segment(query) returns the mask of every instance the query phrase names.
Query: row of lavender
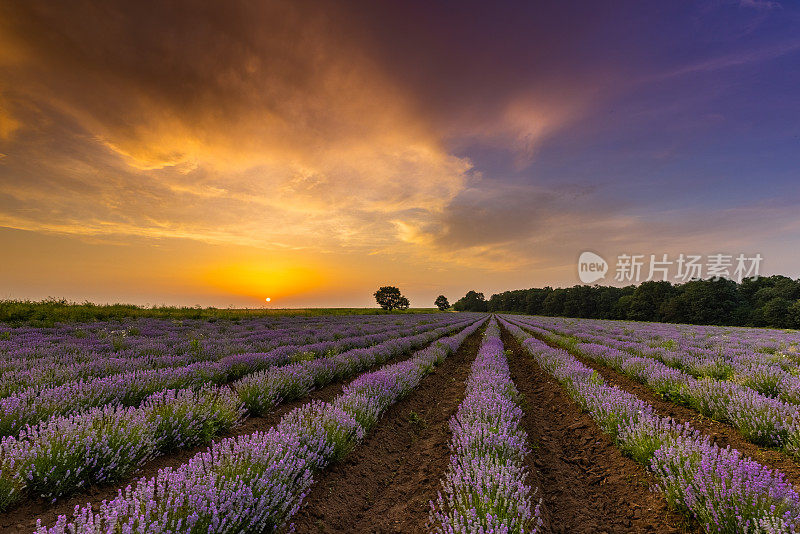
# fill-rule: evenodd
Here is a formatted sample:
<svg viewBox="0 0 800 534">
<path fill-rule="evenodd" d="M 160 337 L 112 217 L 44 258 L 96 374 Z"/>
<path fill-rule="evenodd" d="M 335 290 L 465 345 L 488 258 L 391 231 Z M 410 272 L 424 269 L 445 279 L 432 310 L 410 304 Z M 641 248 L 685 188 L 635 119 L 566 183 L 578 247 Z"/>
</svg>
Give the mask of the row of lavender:
<svg viewBox="0 0 800 534">
<path fill-rule="evenodd" d="M 733 426 L 747 439 L 757 445 L 775 447 L 796 458 L 800 458 L 800 406 L 770 397 L 742 384 L 709 378 L 697 379 L 656 359 L 642 357 L 598 343 L 576 343 L 556 331 L 549 331 L 526 325 L 538 336 L 587 358 L 600 362 L 644 384 L 661 396 L 691 407 L 703 414 Z"/>
<path fill-rule="evenodd" d="M 427 322 L 432 316 L 407 316 L 402 317 L 374 316 L 355 322 L 352 316 L 336 316 L 313 318 L 284 318 L 278 321 L 270 318 L 251 319 L 242 321 L 168 321 L 153 319 L 136 319 L 123 322 L 101 322 L 79 325 L 72 323 L 60 324 L 53 328 L 15 327 L 0 326 L 0 371 L 35 367 L 39 362 L 66 363 L 101 360 L 105 357 L 116 357 L 128 360 L 150 355 L 157 364 L 159 356 L 178 357 L 189 354 L 212 359 L 228 354 L 242 352 L 262 352 L 297 339 L 304 344 L 330 339 L 329 333 L 340 333 L 351 336 L 378 331 L 401 323 L 409 325 Z"/>
<path fill-rule="evenodd" d="M 198 362 L 212 362 L 234 354 L 267 352 L 282 346 L 310 346 L 317 351 L 339 351 L 351 348 L 345 341 L 398 330 L 423 329 L 453 320 L 449 314 L 429 315 L 410 314 L 396 317 L 382 316 L 346 316 L 322 319 L 311 322 L 298 318 L 283 321 L 251 320 L 240 323 L 194 321 L 178 326 L 170 322 L 151 320 L 141 320 L 115 325 L 97 322 L 86 337 L 75 337 L 74 332 L 88 332 L 73 325 L 62 325 L 53 329 L 21 328 L 0 333 L 0 361 L 0 398 L 24 389 L 39 389 L 59 385 L 77 378 L 88 379 L 136 370 L 178 367 Z"/>
<path fill-rule="evenodd" d="M 744 348 L 740 336 L 746 336 L 750 330 L 737 329 L 725 337 L 715 336 L 713 340 L 700 336 L 692 337 L 669 337 L 668 333 L 675 334 L 674 325 L 658 326 L 651 323 L 624 323 L 624 327 L 613 322 L 556 320 L 548 318 L 535 318 L 535 325 L 574 336 L 584 341 L 604 344 L 643 356 L 657 359 L 670 366 L 684 370 L 697 378 L 706 377 L 735 381 L 753 388 L 764 394 L 794 403 L 800 403 L 800 355 L 795 344 L 787 344 L 788 340 L 797 336 L 788 333 L 778 349 L 775 344 Z"/>
<path fill-rule="evenodd" d="M 298 362 L 250 375 L 229 387 L 206 386 L 200 389 L 171 389 L 153 394 L 139 407 L 103 406 L 76 415 L 51 418 L 36 425 L 25 427 L 18 437 L 8 436 L 0 440 L 0 509 L 9 508 L 28 495 L 56 498 L 90 484 L 106 483 L 126 478 L 148 459 L 171 450 L 205 443 L 237 424 L 246 413 L 265 414 L 280 402 L 302 397 L 315 388 L 346 378 L 400 354 L 414 350 L 475 322 L 476 316 L 462 317 L 462 322 L 412 336 L 388 340 L 368 348 L 356 349 L 328 357 Z"/>
<path fill-rule="evenodd" d="M 156 476 L 142 480 L 120 492 L 114 500 L 104 501 L 96 513 L 90 504 L 76 510 L 72 521 L 62 516 L 52 528 L 39 524 L 37 534 L 92 534 L 124 532 L 216 533 L 269 532 L 286 526 L 312 485 L 314 474 L 346 455 L 376 423 L 387 408 L 414 389 L 427 374 L 482 325 L 486 318 L 482 318 L 457 334 L 444 339 L 418 352 L 410 359 L 362 376 L 350 383 L 332 403 L 317 401 L 291 411 L 272 430 L 219 441 L 177 469 L 163 468 Z"/>
<path fill-rule="evenodd" d="M 538 320 L 554 325 L 566 325 L 573 324 L 601 332 L 610 337 L 624 339 L 634 336 L 643 341 L 652 341 L 656 347 L 665 341 L 683 351 L 709 351 L 708 354 L 727 352 L 733 354 L 741 353 L 774 354 L 783 353 L 790 356 L 800 350 L 800 331 L 755 328 L 731 327 L 661 323 L 649 323 L 626 321 L 617 321 L 593 319 L 576 319 L 544 317 L 537 317 Z"/>
<path fill-rule="evenodd" d="M 517 326 L 503 321 L 504 326 L 519 340 L 539 365 L 563 384 L 570 396 L 590 414 L 602 430 L 610 434 L 624 452 L 650 469 L 657 479 L 657 487 L 674 507 L 696 518 L 708 533 L 771 533 L 800 531 L 800 496 L 782 474 L 774 471 L 730 448 L 721 449 L 687 424 L 682 425 L 667 417 L 658 416 L 649 404 L 618 388 L 609 386 L 590 368 L 582 364 L 565 350 L 553 348 L 527 334 Z"/>
<path fill-rule="evenodd" d="M 450 422 L 452 437 L 450 442 L 451 462 L 442 482 L 444 496 L 440 491 L 436 503 L 432 502 L 429 525 L 433 532 L 473 534 L 488 532 L 521 533 L 535 533 L 541 528 L 540 503 L 533 507 L 531 488 L 525 484 L 527 473 L 523 462 L 530 452 L 527 442 L 527 435 L 521 424 L 523 413 L 519 405 L 519 394 L 512 381 L 497 322 L 493 318 L 484 333 L 484 339 L 474 363 L 466 386 L 465 397 Z"/>
<path fill-rule="evenodd" d="M 667 349 L 637 340 L 642 338 L 634 333 L 625 338 L 592 331 L 589 327 L 577 325 L 564 325 L 560 327 L 554 325 L 547 327 L 552 331 L 573 336 L 583 341 L 605 345 L 643 357 L 655 359 L 670 367 L 684 371 L 696 378 L 707 378 L 732 381 L 755 390 L 769 397 L 776 398 L 792 404 L 800 404 L 800 372 L 794 356 L 790 357 L 783 353 L 756 353 L 732 354 L 720 348 L 717 353 L 700 355 L 684 347 L 671 346 Z"/>
<path fill-rule="evenodd" d="M 233 381 L 249 374 L 294 361 L 338 353 L 342 350 L 371 346 L 404 336 L 425 335 L 466 322 L 465 318 L 447 314 L 449 319 L 409 328 L 398 327 L 378 333 L 301 346 L 295 345 L 284 345 L 265 353 L 246 353 L 226 356 L 217 361 L 201 361 L 184 366 L 131 371 L 97 378 L 75 380 L 58 386 L 43 388 L 36 386 L 26 388 L 0 400 L 0 436 L 15 435 L 27 425 L 35 424 L 55 416 L 78 414 L 90 408 L 114 403 L 126 406 L 137 406 L 151 394 L 168 389 L 197 388 L 211 384 L 219 385 Z"/>
</svg>

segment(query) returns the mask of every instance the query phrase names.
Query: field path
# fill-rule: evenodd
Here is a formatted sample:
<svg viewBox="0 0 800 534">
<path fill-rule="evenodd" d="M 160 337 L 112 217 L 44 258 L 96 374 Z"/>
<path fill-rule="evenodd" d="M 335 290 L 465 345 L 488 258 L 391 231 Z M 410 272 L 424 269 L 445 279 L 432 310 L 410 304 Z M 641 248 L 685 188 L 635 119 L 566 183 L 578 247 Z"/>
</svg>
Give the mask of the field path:
<svg viewBox="0 0 800 534">
<path fill-rule="evenodd" d="M 430 500 L 435 498 L 450 458 L 448 443 L 451 436 L 448 424 L 464 397 L 465 383 L 482 338 L 483 327 L 465 340 L 458 351 L 450 356 L 407 397 L 391 407 L 366 439 L 341 463 L 320 474 L 300 511 L 294 518 L 297 533 L 345 532 L 354 533 L 406 533 L 425 532 Z"/>
<path fill-rule="evenodd" d="M 555 379 L 541 369 L 507 330 L 502 329 L 502 339 L 506 348 L 512 350 L 509 360 L 512 378 L 524 399 L 522 405 L 525 412 L 524 426 L 533 447 L 527 460 L 531 485 L 539 488 L 538 496 L 543 499 L 544 531 L 556 534 L 669 533 L 700 531 L 698 527 L 688 524 L 686 519 L 670 509 L 664 499 L 649 490 L 655 482 L 644 467 L 624 456 L 617 447 L 569 397 Z"/>
</svg>

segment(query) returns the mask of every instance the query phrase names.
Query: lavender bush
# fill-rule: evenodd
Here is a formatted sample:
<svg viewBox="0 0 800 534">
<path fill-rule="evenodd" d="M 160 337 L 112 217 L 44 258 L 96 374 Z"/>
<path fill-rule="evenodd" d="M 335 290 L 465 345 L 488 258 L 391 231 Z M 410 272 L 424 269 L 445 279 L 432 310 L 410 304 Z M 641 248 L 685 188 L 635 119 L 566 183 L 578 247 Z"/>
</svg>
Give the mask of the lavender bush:
<svg viewBox="0 0 800 534">
<path fill-rule="evenodd" d="M 748 458 L 743 458 L 740 452 L 729 448 L 723 449 L 704 440 L 679 437 L 668 446 L 661 447 L 654 452 L 651 462 L 651 468 L 659 480 L 658 486 L 663 492 L 669 502 L 678 508 L 688 510 L 711 532 L 796 532 L 800 526 L 800 497 L 783 474 L 769 470 L 762 465 Z"/>
<path fill-rule="evenodd" d="M 207 532 L 226 533 L 271 531 L 283 526 L 296 511 L 313 481 L 311 468 L 330 447 L 319 436 L 317 441 L 301 440 L 297 434 L 270 430 L 232 439 L 222 440 L 177 469 L 162 469 L 154 478 L 144 479 L 120 492 L 115 499 L 102 503 L 98 513 L 89 505 L 77 509 L 71 523 L 63 515 L 51 529 L 38 524 L 37 532 L 54 534 L 134 532 Z"/>
<path fill-rule="evenodd" d="M 144 403 L 141 408 L 153 426 L 154 440 L 159 454 L 173 450 L 207 443 L 222 432 L 234 428 L 245 415 L 240 398 L 229 389 L 211 386 L 196 391 L 192 390 L 168 390 L 151 395 Z"/>
<path fill-rule="evenodd" d="M 363 388 L 350 396 L 348 389 L 332 403 L 317 401 L 293 410 L 272 431 L 221 440 L 177 469 L 163 468 L 154 478 L 142 479 L 119 493 L 116 499 L 102 503 L 98 513 L 89 504 L 76 510 L 71 521 L 62 515 L 52 528 L 38 523 L 37 534 L 58 534 L 134 532 L 209 533 L 268 532 L 284 527 L 298 508 L 313 481 L 313 474 L 344 455 L 364 436 L 365 429 L 350 412 L 364 392 Z M 383 411 L 407 391 L 405 387 L 418 384 L 422 376 L 429 371 L 431 362 L 439 361 L 454 350 L 485 321 L 481 318 L 457 334 L 419 351 L 409 359 L 360 377 L 359 384 L 368 384 L 371 380 L 388 385 L 391 395 L 373 389 L 384 401 Z"/>
<path fill-rule="evenodd" d="M 298 353 L 312 353 L 318 356 L 338 354 L 344 351 L 368 347 L 372 350 L 377 343 L 396 354 L 422 346 L 474 320 L 469 317 L 458 317 L 410 328 L 388 328 L 379 333 L 302 346 L 286 344 L 264 353 L 242 353 L 226 355 L 214 360 L 195 361 L 183 366 L 141 369 L 104 376 L 80 379 L 49 387 L 33 385 L 0 399 L 0 436 L 14 435 L 27 424 L 34 424 L 54 416 L 75 414 L 90 408 L 113 403 L 136 407 L 151 394 L 167 389 L 199 388 L 211 384 L 222 384 L 255 372 L 278 366 L 289 364 Z"/>
<path fill-rule="evenodd" d="M 800 528 L 800 496 L 782 474 L 774 471 L 732 449 L 721 449 L 688 425 L 678 424 L 670 418 L 657 416 L 648 405 L 633 395 L 601 383 L 591 371 L 566 351 L 549 347 L 528 335 L 516 325 L 503 321 L 504 325 L 521 341 L 538 363 L 564 383 L 569 382 L 568 392 L 631 457 L 648 466 L 658 480 L 657 486 L 671 504 L 695 517 L 707 532 L 720 533 L 752 532 L 756 533 L 797 532 Z"/>
<path fill-rule="evenodd" d="M 461 322 L 406 338 L 393 339 L 366 349 L 356 349 L 330 357 L 332 368 L 318 360 L 300 362 L 246 379 L 246 385 L 235 393 L 227 388 L 209 386 L 199 389 L 166 390 L 151 395 L 137 408 L 122 408 L 116 405 L 94 408 L 80 414 L 51 418 L 36 425 L 26 427 L 17 438 L 7 436 L 0 443 L 3 462 L 0 466 L 0 502 L 5 508 L 13 506 L 29 493 L 55 499 L 89 485 L 124 479 L 149 458 L 173 449 L 206 443 L 221 433 L 237 425 L 245 413 L 239 393 L 249 393 L 272 399 L 271 407 L 288 397 L 304 395 L 314 384 L 314 372 L 320 368 L 322 376 L 335 377 L 359 371 L 427 341 L 431 337 L 462 328 Z M 303 389 L 297 387 L 297 376 L 307 376 Z M 116 418 L 108 417 L 108 413 L 123 414 Z"/>
<path fill-rule="evenodd" d="M 141 369 L 178 367 L 201 361 L 215 361 L 228 355 L 268 352 L 282 346 L 299 354 L 309 353 L 318 355 L 327 352 L 340 352 L 356 347 L 348 339 L 378 336 L 388 332 L 403 331 L 406 336 L 454 321 L 454 317 L 446 315 L 406 315 L 402 316 L 361 316 L 356 320 L 351 316 L 304 318 L 263 318 L 240 321 L 205 321 L 131 320 L 90 323 L 82 325 L 60 324 L 52 328 L 8 327 L 0 324 L 0 397 L 4 397 L 22 389 L 52 387 L 78 378 L 85 379 Z"/>
<path fill-rule="evenodd" d="M 656 359 L 641 357 L 597 343 L 575 343 L 572 348 L 576 353 L 609 366 L 643 383 L 663 397 L 687 405 L 712 418 L 732 425 L 748 440 L 758 445 L 776 447 L 795 457 L 800 457 L 800 407 L 766 395 L 739 383 L 706 377 L 697 379 Z"/>
<path fill-rule="evenodd" d="M 533 506 L 531 489 L 524 483 L 527 473 L 523 463 L 530 451 L 527 445 L 527 436 L 521 425 L 523 414 L 518 402 L 519 394 L 513 385 L 496 321 L 492 320 L 485 333 L 485 337 L 472 368 L 466 387 L 465 396 L 450 424 L 452 438 L 450 443 L 451 463 L 445 474 L 436 502 L 431 502 L 429 525 L 434 533 L 472 533 L 497 532 L 511 533 L 536 532 L 541 528 L 540 503 Z"/>
</svg>

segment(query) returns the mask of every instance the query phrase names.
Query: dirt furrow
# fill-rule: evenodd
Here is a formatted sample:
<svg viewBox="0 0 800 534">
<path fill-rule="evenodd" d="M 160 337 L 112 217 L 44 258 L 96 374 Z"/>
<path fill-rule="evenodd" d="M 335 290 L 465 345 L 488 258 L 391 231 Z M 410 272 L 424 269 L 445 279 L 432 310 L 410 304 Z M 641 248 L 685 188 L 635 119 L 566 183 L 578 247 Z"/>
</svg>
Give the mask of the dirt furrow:
<svg viewBox="0 0 800 534">
<path fill-rule="evenodd" d="M 187 462 L 196 454 L 207 449 L 207 445 L 180 450 L 155 458 L 147 463 L 138 471 L 136 476 L 128 481 L 116 485 L 96 486 L 53 503 L 40 499 L 29 499 L 20 506 L 0 515 L 0 534 L 31 533 L 35 528 L 37 519 L 42 519 L 43 524 L 48 525 L 55 523 L 59 515 L 71 516 L 76 506 L 82 506 L 89 502 L 97 509 L 102 501 L 115 498 L 119 490 L 127 486 L 142 477 L 153 477 L 161 468 L 170 467 L 175 468 Z M 269 415 L 262 417 L 250 416 L 239 426 L 233 430 L 216 437 L 215 441 L 228 437 L 251 434 L 258 431 L 265 431 L 277 424 L 286 413 L 313 400 L 329 401 L 342 392 L 343 386 L 353 380 L 354 376 L 313 391 L 305 397 L 278 406 Z M 374 366 L 365 372 L 374 371 L 385 365 L 404 360 L 412 356 L 410 352 L 392 358 L 386 362 Z"/>
<path fill-rule="evenodd" d="M 598 372 L 607 382 L 635 395 L 652 405 L 658 415 L 669 416 L 678 421 L 690 423 L 694 428 L 711 437 L 713 441 L 722 447 L 729 446 L 756 460 L 772 469 L 776 469 L 785 474 L 788 480 L 796 486 L 800 487 L 800 465 L 780 451 L 761 447 L 752 443 L 745 438 L 732 426 L 706 417 L 694 409 L 664 399 L 657 395 L 647 386 L 607 366 L 598 363 L 588 358 L 572 354 L 580 361 Z"/>
<path fill-rule="evenodd" d="M 509 361 L 512 377 L 518 390 L 524 395 L 523 408 L 525 412 L 524 425 L 533 449 L 528 458 L 531 484 L 539 488 L 539 495 L 543 500 L 543 515 L 546 532 L 570 534 L 625 533 L 673 533 L 698 531 L 697 527 L 669 508 L 665 500 L 650 490 L 655 481 L 644 467 L 623 455 L 619 449 L 569 397 L 556 380 L 540 368 L 508 331 L 503 329 L 502 339 L 507 349 L 512 351 Z"/>
<path fill-rule="evenodd" d="M 481 341 L 482 329 L 466 339 L 458 351 L 446 359 L 431 375 L 427 376 L 413 393 L 390 408 L 372 432 L 344 461 L 321 474 L 294 520 L 296 532 L 401 533 L 425 532 L 430 500 L 434 499 L 450 458 L 448 444 L 450 437 L 448 421 L 455 413 L 464 396 L 465 383 Z"/>
</svg>

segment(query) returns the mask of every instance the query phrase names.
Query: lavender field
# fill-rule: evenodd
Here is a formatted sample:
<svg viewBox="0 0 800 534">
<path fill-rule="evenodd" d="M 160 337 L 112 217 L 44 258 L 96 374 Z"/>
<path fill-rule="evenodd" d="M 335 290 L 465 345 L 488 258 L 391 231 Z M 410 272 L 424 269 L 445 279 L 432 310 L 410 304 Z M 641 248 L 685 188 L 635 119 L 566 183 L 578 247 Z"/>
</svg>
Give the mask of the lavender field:
<svg viewBox="0 0 800 534">
<path fill-rule="evenodd" d="M 464 313 L 254 318 L 232 321 L 134 319 L 112 322 L 60 323 L 48 328 L 0 326 L 0 527 L 3 531 L 44 533 L 341 531 L 345 520 L 361 531 L 496 532 L 559 532 L 571 517 L 575 526 L 606 524 L 611 531 L 694 532 L 800 532 L 800 333 L 792 331 Z M 359 475 L 393 480 L 362 507 L 359 498 L 373 486 Z M 391 432 L 406 449 L 392 450 L 383 435 Z M 416 466 L 398 469 L 395 457 Z M 341 518 L 352 505 L 364 509 Z"/>
<path fill-rule="evenodd" d="M 210 442 L 212 447 L 174 472 L 170 468 L 109 504 L 112 508 L 96 517 L 82 510 L 76 519 L 80 532 L 159 528 L 163 531 L 243 531 L 283 525 L 301 501 L 315 471 L 349 451 L 392 400 L 414 386 L 415 372 L 417 380 L 454 349 L 485 320 L 480 314 L 413 314 L 389 316 L 345 316 L 223 322 L 136 320 L 126 322 L 73 325 L 60 324 L 52 328 L 2 327 L 0 342 L 2 392 L 0 402 L 0 507 L 9 513 L 33 500 L 51 503 L 87 488 L 126 482 L 155 457 Z M 381 369 L 377 375 L 364 374 L 334 403 L 316 401 L 288 413 L 275 428 L 235 438 L 218 440 L 251 417 L 270 414 L 278 405 L 306 397 L 311 391 L 345 380 L 397 358 L 399 363 Z M 247 472 L 256 478 L 236 480 L 237 488 L 215 487 L 219 469 Z M 186 500 L 201 486 L 205 487 L 203 513 Z M 386 389 L 386 373 L 393 372 L 399 381 L 393 393 Z M 239 518 L 232 514 L 231 491 L 238 492 Z M 153 499 L 155 490 L 159 508 L 147 511 L 140 507 Z M 270 464 L 284 460 L 291 455 L 289 472 Z M 52 531 L 64 531 L 64 521 L 57 522 Z M 381 399 L 369 393 L 383 388 Z"/>
<path fill-rule="evenodd" d="M 800 0 L 425 2 L 285 0 L 0 0 L 0 534 L 800 534 Z"/>
<path fill-rule="evenodd" d="M 571 398 L 583 408 L 626 455 L 647 467 L 654 479 L 654 487 L 674 509 L 684 513 L 706 532 L 797 532 L 800 527 L 800 495 L 797 491 L 800 426 L 797 391 L 800 384 L 800 333 L 789 331 L 513 316 L 506 316 L 501 319 L 534 360 L 564 386 Z M 620 374 L 644 385 L 660 401 L 657 408 L 627 382 L 618 378 Z M 664 415 L 663 405 L 675 403 L 687 409 Z M 722 423 L 736 430 L 721 435 L 710 421 Z M 731 445 L 745 440 L 750 443 L 738 450 Z M 692 416 L 692 411 L 709 419 Z"/>
</svg>

